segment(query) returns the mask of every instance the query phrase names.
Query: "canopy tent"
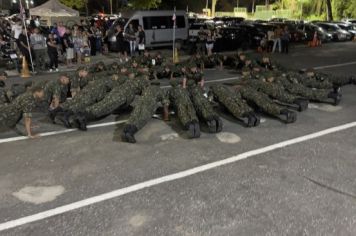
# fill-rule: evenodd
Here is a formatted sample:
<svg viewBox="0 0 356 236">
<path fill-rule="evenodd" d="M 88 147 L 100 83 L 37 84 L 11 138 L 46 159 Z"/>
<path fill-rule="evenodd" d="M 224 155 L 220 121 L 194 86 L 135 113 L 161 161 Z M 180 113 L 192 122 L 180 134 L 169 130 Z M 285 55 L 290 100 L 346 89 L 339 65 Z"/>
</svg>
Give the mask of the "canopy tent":
<svg viewBox="0 0 356 236">
<path fill-rule="evenodd" d="M 33 15 L 43 17 L 77 17 L 79 16 L 79 12 L 66 6 L 62 4 L 57 0 L 49 0 L 49 1 L 37 7 L 30 9 L 30 14 Z"/>
</svg>

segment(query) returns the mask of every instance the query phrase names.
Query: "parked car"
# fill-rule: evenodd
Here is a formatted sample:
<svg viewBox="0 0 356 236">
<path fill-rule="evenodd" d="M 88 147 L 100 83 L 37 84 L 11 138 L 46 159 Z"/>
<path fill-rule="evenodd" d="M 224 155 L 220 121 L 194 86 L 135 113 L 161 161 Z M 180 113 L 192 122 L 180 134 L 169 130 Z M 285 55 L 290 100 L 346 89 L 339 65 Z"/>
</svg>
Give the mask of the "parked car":
<svg viewBox="0 0 356 236">
<path fill-rule="evenodd" d="M 351 39 L 352 37 L 350 33 L 345 30 L 341 29 L 338 25 L 332 23 L 324 22 L 316 22 L 316 25 L 320 26 L 323 29 L 328 33 L 330 33 L 332 36 L 332 40 L 335 41 L 346 41 Z"/>
<path fill-rule="evenodd" d="M 335 24 L 336 24 L 342 29 L 350 33 L 351 34 L 351 38 L 353 38 L 356 34 L 356 26 L 355 26 L 351 23 L 339 22 L 335 22 Z"/>
<path fill-rule="evenodd" d="M 308 41 L 312 41 L 314 37 L 315 32 L 317 32 L 318 37 L 323 43 L 332 41 L 333 37 L 331 33 L 326 32 L 323 28 L 316 25 L 309 23 L 305 23 L 307 24 L 302 24 L 298 25 L 298 29 L 303 31 L 305 34 L 307 42 Z"/>
</svg>

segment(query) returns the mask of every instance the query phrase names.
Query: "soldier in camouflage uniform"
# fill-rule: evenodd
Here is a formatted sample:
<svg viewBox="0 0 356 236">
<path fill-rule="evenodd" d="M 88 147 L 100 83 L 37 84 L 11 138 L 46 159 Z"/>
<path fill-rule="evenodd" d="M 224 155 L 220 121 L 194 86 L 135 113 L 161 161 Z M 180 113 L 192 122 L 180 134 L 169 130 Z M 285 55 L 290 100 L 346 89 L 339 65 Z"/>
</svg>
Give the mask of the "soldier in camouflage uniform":
<svg viewBox="0 0 356 236">
<path fill-rule="evenodd" d="M 88 69 L 84 67 L 79 67 L 76 72 L 71 81 L 71 85 L 70 90 L 73 98 L 74 97 L 79 93 L 80 89 L 81 91 L 87 84 L 88 86 L 89 82 L 95 80 L 95 76 L 94 78 L 93 74 L 89 74 Z"/>
<path fill-rule="evenodd" d="M 194 106 L 190 98 L 190 95 L 187 89 L 180 87 L 179 83 L 176 79 L 172 79 L 171 81 L 172 88 L 168 92 L 169 98 L 177 116 L 183 126 L 185 130 L 188 130 L 188 138 L 196 138 L 200 137 L 200 131 L 199 120 L 196 113 Z"/>
<path fill-rule="evenodd" d="M 101 61 L 91 66 L 91 68 L 89 70 L 90 73 L 96 73 L 100 72 L 107 71 L 107 69 L 104 63 L 104 62 Z"/>
<path fill-rule="evenodd" d="M 222 58 L 219 54 L 215 53 L 209 56 L 204 56 L 203 58 L 204 68 L 213 68 L 218 67 L 219 70 L 222 70 L 223 68 L 223 63 Z"/>
<path fill-rule="evenodd" d="M 2 71 L 0 71 L 0 105 L 2 105 L 8 103 L 9 101 L 8 96 L 9 98 L 9 91 L 10 90 L 6 89 L 6 85 L 5 82 L 7 78 L 7 76 L 6 72 Z"/>
<path fill-rule="evenodd" d="M 154 58 L 153 57 L 154 62 L 154 66 L 160 66 L 166 63 L 166 61 L 164 57 L 162 56 L 161 52 L 157 52 Z"/>
<path fill-rule="evenodd" d="M 136 58 L 137 61 L 140 66 L 151 67 L 152 65 L 152 58 L 150 54 L 147 50 L 145 50 L 143 55 Z"/>
<path fill-rule="evenodd" d="M 335 92 L 341 86 L 347 85 L 350 84 L 356 84 L 356 79 L 352 76 L 340 76 L 330 75 L 322 73 L 316 73 L 314 69 L 307 69 L 305 73 L 305 74 L 300 75 L 303 77 L 298 81 L 303 82 L 305 86 L 314 88 L 323 89 L 335 89 Z"/>
<path fill-rule="evenodd" d="M 32 138 L 36 137 L 32 132 L 31 128 L 32 120 L 32 112 L 36 106 L 36 102 L 43 100 L 44 96 L 43 88 L 37 87 L 29 91 L 24 93 L 19 96 L 10 104 L 0 105 L 0 127 L 15 128 L 17 123 L 24 117 L 25 123 L 25 127 L 28 137 Z"/>
<path fill-rule="evenodd" d="M 183 88 L 186 88 L 187 86 L 187 81 L 190 80 L 195 81 L 193 82 L 201 87 L 204 87 L 204 80 L 203 73 L 199 70 L 198 69 L 196 64 L 195 63 L 191 63 L 188 66 L 186 74 L 185 72 L 185 77 L 183 80 Z"/>
<path fill-rule="evenodd" d="M 145 78 L 141 77 L 132 78 L 132 73 L 130 78 L 121 78 L 114 86 L 112 90 L 108 93 L 106 95 L 102 100 L 85 108 L 83 112 L 87 120 L 94 120 L 109 115 L 116 110 L 120 108 L 125 106 L 129 106 L 134 100 L 136 95 L 141 94 L 142 90 L 150 84 Z M 124 83 L 122 79 L 127 79 Z"/>
<path fill-rule="evenodd" d="M 122 137 L 122 141 L 132 143 L 137 143 L 134 136 L 137 131 L 143 128 L 152 117 L 161 104 L 164 108 L 164 120 L 168 120 L 168 113 L 169 99 L 166 92 L 158 86 L 161 85 L 157 82 L 152 82 L 150 86 L 146 87 L 143 91 L 142 94 L 135 105 L 134 109 L 130 115 L 130 117 L 124 127 L 123 132 L 121 136 Z"/>
<path fill-rule="evenodd" d="M 201 121 L 205 121 L 209 128 L 209 132 L 214 133 L 216 133 L 221 132 L 223 125 L 222 121 L 218 115 L 214 110 L 208 99 L 204 96 L 204 92 L 202 88 L 194 83 L 194 81 L 190 81 L 188 82 L 188 86 L 187 88 L 190 94 L 191 100 L 193 104 L 197 114 Z"/>
<path fill-rule="evenodd" d="M 302 97 L 288 93 L 284 87 L 280 84 L 274 83 L 274 74 L 270 72 L 265 72 L 260 79 L 253 78 L 245 75 L 243 79 L 240 83 L 241 84 L 246 84 L 260 92 L 267 94 L 270 98 L 278 100 L 280 102 L 287 104 L 294 104 L 298 106 L 298 111 L 303 111 L 307 109 L 308 105 L 308 100 L 302 98 Z"/>
<path fill-rule="evenodd" d="M 222 85 L 214 85 L 210 87 L 209 95 L 212 99 L 216 101 L 228 110 L 235 118 L 243 120 L 247 127 L 251 127 L 258 126 L 260 122 L 260 118 L 247 103 L 241 96 L 241 94 L 233 91 L 227 87 Z"/>
<path fill-rule="evenodd" d="M 300 83 L 297 79 L 286 76 L 280 75 L 275 78 L 275 82 L 280 84 L 290 93 L 307 99 L 311 101 L 322 102 L 326 102 L 328 99 L 332 99 L 334 105 L 338 105 L 340 103 L 341 99 L 341 95 L 337 92 L 324 89 L 317 89 L 309 88 Z"/>
<path fill-rule="evenodd" d="M 107 70 L 108 74 L 109 75 L 118 74 L 119 72 L 119 64 L 116 62 L 114 62 L 109 65 Z"/>
<path fill-rule="evenodd" d="M 153 77 L 156 79 L 163 79 L 168 78 L 168 79 L 172 78 L 172 73 L 171 68 L 172 66 L 168 64 L 162 64 L 164 65 L 156 66 L 154 68 L 153 73 Z"/>
<path fill-rule="evenodd" d="M 106 94 L 111 88 L 111 78 L 101 78 L 91 82 L 81 90 L 79 91 L 77 95 L 70 100 L 68 100 L 60 106 L 61 109 L 56 111 L 55 118 L 64 124 L 64 126 L 68 128 L 75 127 L 81 130 L 86 130 L 86 120 L 81 117 L 77 115 L 85 111 L 86 107 L 90 106 L 100 101 L 104 98 Z"/>
</svg>

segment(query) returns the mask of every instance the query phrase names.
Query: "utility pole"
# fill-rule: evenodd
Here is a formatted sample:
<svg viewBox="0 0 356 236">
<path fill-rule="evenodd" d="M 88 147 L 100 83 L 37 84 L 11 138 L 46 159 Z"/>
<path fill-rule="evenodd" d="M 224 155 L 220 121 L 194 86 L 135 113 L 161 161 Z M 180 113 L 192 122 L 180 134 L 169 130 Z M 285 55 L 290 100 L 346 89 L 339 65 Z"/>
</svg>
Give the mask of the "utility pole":
<svg viewBox="0 0 356 236">
<path fill-rule="evenodd" d="M 113 4 L 112 0 L 110 0 L 110 10 L 111 16 L 113 13 Z"/>
</svg>

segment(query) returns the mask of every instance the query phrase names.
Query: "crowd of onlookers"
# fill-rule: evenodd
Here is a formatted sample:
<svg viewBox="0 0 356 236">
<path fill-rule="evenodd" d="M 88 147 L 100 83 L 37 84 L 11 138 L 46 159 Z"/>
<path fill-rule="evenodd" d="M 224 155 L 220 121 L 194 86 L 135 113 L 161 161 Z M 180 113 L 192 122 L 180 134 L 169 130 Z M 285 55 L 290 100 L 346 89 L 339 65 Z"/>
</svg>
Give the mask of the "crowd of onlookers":
<svg viewBox="0 0 356 236">
<path fill-rule="evenodd" d="M 33 67 L 35 71 L 58 71 L 58 66 L 60 62 L 69 67 L 79 64 L 85 63 L 86 59 L 99 54 L 104 54 L 108 53 L 109 31 L 113 21 L 107 18 L 99 18 L 88 20 L 81 20 L 80 23 L 69 26 L 60 21 L 49 27 L 44 27 L 40 25 L 40 18 L 34 17 L 26 23 L 26 27 L 24 26 L 23 21 L 19 18 L 8 19 L 0 18 L 0 47 L 9 47 L 15 50 L 25 58 L 31 69 L 33 61 Z M 140 26 L 136 30 L 131 26 L 124 32 L 122 26 L 116 26 L 114 32 L 116 39 L 117 47 L 119 54 L 127 57 L 128 54 L 133 54 L 139 49 L 144 50 L 145 36 L 144 32 Z"/>
</svg>

